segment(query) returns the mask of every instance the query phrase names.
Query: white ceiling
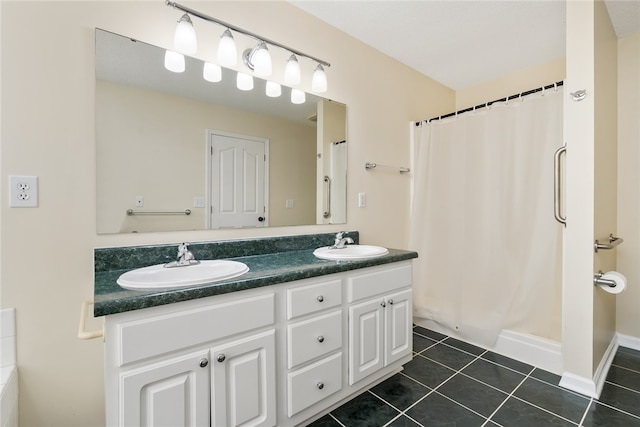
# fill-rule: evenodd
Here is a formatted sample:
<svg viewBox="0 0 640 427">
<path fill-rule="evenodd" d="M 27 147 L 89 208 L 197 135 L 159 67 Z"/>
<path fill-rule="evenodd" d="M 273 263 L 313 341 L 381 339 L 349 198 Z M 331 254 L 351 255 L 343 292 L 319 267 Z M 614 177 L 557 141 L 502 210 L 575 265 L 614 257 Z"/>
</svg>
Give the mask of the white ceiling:
<svg viewBox="0 0 640 427">
<path fill-rule="evenodd" d="M 443 84 L 455 90 L 461 90 L 539 64 L 563 57 L 565 53 L 565 0 L 509 0 L 503 1 L 481 0 L 412 0 L 355 1 L 351 0 L 290 0 L 294 5 L 352 36 Z M 605 0 L 618 38 L 640 32 L 640 0 Z"/>
</svg>

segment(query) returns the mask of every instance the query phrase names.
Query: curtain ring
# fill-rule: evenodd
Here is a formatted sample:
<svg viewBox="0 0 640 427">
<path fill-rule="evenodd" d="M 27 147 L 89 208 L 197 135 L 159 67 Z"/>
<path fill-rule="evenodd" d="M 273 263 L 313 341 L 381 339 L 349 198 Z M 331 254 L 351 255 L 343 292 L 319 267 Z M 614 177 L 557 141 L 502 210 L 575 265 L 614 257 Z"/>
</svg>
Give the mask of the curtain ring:
<svg viewBox="0 0 640 427">
<path fill-rule="evenodd" d="M 504 104 L 506 105 L 504 106 L 508 106 L 509 102 L 509 97 L 506 97 L 505 100 Z"/>
<path fill-rule="evenodd" d="M 522 91 L 519 95 L 519 99 L 521 103 L 522 102 L 524 101 L 522 97 Z"/>
<path fill-rule="evenodd" d="M 545 91 L 546 89 L 543 85 L 542 90 L 541 96 L 545 96 Z"/>
<path fill-rule="evenodd" d="M 485 108 L 488 110 L 492 109 L 491 108 L 491 107 L 487 101 L 485 104 Z"/>
<path fill-rule="evenodd" d="M 554 82 L 554 92 L 557 92 L 558 90 L 557 82 Z"/>
</svg>

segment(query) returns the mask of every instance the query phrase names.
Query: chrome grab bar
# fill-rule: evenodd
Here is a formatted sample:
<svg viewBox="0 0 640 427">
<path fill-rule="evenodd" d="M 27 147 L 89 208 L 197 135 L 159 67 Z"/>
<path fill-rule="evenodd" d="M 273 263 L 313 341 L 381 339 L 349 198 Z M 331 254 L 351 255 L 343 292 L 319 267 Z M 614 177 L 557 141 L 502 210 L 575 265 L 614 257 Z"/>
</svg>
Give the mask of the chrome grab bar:
<svg viewBox="0 0 640 427">
<path fill-rule="evenodd" d="M 560 223 L 566 226 L 566 216 L 563 216 L 561 211 L 562 207 L 562 181 L 561 158 L 562 154 L 566 154 L 566 144 L 557 150 L 554 155 L 554 215 L 556 220 Z"/>
<path fill-rule="evenodd" d="M 609 242 L 609 244 L 603 244 L 598 242 L 600 241 L 596 240 L 595 239 L 594 249 L 596 253 L 597 253 L 599 249 L 609 250 L 614 248 L 624 241 L 623 239 L 618 237 L 614 237 L 611 233 L 608 238 Z"/>
<path fill-rule="evenodd" d="M 192 213 L 190 209 L 186 209 L 183 211 L 135 211 L 132 209 L 128 209 L 126 212 L 128 216 L 135 215 L 170 215 L 174 214 L 181 215 L 179 214 L 189 215 Z"/>
<path fill-rule="evenodd" d="M 323 215 L 324 218 L 329 218 L 331 215 L 331 180 L 329 176 L 324 176 L 324 182 L 327 183 L 326 190 L 326 194 L 327 208 Z"/>
</svg>

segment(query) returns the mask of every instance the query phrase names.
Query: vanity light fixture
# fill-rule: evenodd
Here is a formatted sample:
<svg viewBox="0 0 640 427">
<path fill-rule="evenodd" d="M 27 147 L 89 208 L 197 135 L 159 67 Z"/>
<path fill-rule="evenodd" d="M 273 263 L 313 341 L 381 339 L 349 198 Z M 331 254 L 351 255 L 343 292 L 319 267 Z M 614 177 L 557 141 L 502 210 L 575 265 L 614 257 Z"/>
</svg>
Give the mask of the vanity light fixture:
<svg viewBox="0 0 640 427">
<path fill-rule="evenodd" d="M 323 66 L 320 64 L 318 64 L 313 74 L 312 81 L 312 90 L 319 93 L 323 93 L 327 91 L 327 78 Z"/>
<path fill-rule="evenodd" d="M 174 51 L 166 50 L 165 54 L 164 63 L 165 68 L 170 71 L 177 73 L 181 73 L 185 71 L 185 60 L 184 55 Z"/>
<path fill-rule="evenodd" d="M 239 72 L 237 74 L 236 81 L 236 85 L 239 90 L 248 91 L 252 90 L 254 86 L 253 79 L 254 78 L 250 75 L 245 73 Z"/>
<path fill-rule="evenodd" d="M 227 28 L 220 37 L 220 40 L 218 45 L 217 56 L 218 63 L 223 66 L 231 67 L 237 65 L 237 49 L 236 44 L 231 31 Z"/>
<path fill-rule="evenodd" d="M 290 85 L 296 85 L 300 83 L 301 79 L 301 71 L 299 63 L 297 58 L 295 54 L 291 54 L 287 62 L 285 69 L 284 82 Z"/>
<path fill-rule="evenodd" d="M 220 66 L 209 62 L 205 62 L 203 69 L 203 77 L 206 81 L 213 82 L 220 82 L 222 79 L 222 70 Z"/>
<path fill-rule="evenodd" d="M 174 48 L 179 52 L 186 54 L 194 54 L 197 50 L 197 39 L 193 24 L 188 14 L 185 13 L 178 22 L 174 37 Z"/>
<path fill-rule="evenodd" d="M 179 28 L 182 24 L 187 32 L 186 27 L 194 30 L 189 15 L 220 25 L 226 28 L 221 37 L 218 47 L 217 57 L 219 65 L 228 66 L 234 66 L 237 62 L 237 54 L 236 47 L 232 32 L 236 32 L 257 40 L 258 44 L 252 49 L 248 49 L 243 54 L 244 63 L 258 76 L 265 77 L 271 75 L 272 69 L 271 59 L 267 45 L 275 46 L 291 53 L 285 69 L 284 83 L 294 85 L 300 83 L 300 65 L 297 57 L 305 57 L 317 64 L 312 79 L 312 90 L 316 92 L 325 92 L 327 88 L 327 78 L 324 67 L 330 67 L 330 63 L 251 32 L 235 26 L 169 0 L 165 0 L 166 5 L 185 12 L 179 23 Z M 193 31 L 194 47 L 191 53 L 195 52 L 195 31 Z M 247 80 L 243 77 L 238 79 Z"/>
<path fill-rule="evenodd" d="M 306 96 L 304 91 L 297 89 L 293 88 L 291 91 L 291 102 L 294 104 L 301 104 L 305 103 L 306 99 Z"/>
<path fill-rule="evenodd" d="M 280 84 L 271 81 L 267 81 L 266 84 L 266 95 L 273 98 L 281 96 L 282 89 Z"/>
<path fill-rule="evenodd" d="M 243 63 L 258 76 L 263 77 L 267 77 L 271 75 L 272 71 L 272 64 L 271 57 L 265 42 L 261 40 L 254 48 L 245 50 L 243 54 Z"/>
</svg>

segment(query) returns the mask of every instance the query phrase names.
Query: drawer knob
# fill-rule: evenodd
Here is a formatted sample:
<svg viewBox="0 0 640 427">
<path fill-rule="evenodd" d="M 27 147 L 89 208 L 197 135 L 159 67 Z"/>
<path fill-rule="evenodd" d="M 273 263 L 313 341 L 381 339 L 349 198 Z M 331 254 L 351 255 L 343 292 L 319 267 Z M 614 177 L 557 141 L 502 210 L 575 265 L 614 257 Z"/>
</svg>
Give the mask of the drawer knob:
<svg viewBox="0 0 640 427">
<path fill-rule="evenodd" d="M 317 339 L 318 342 L 323 343 L 325 339 L 323 336 L 318 336 Z"/>
<path fill-rule="evenodd" d="M 208 359 L 204 358 L 200 360 L 199 365 L 201 368 L 205 368 L 208 364 Z"/>
<path fill-rule="evenodd" d="M 386 303 L 384 301 L 379 304 L 384 308 L 385 306 L 386 308 Z"/>
<path fill-rule="evenodd" d="M 324 383 L 322 382 L 318 382 L 317 384 L 317 388 L 320 390 L 322 390 L 324 387 Z"/>
<path fill-rule="evenodd" d="M 390 305 L 393 305 L 394 302 L 393 299 L 389 299 L 388 302 Z"/>
<path fill-rule="evenodd" d="M 217 361 L 221 363 L 225 361 L 226 357 L 224 354 L 219 354 L 217 357 Z"/>
<path fill-rule="evenodd" d="M 323 302 L 324 301 L 324 297 L 321 295 L 317 297 L 317 301 L 319 302 Z"/>
</svg>

